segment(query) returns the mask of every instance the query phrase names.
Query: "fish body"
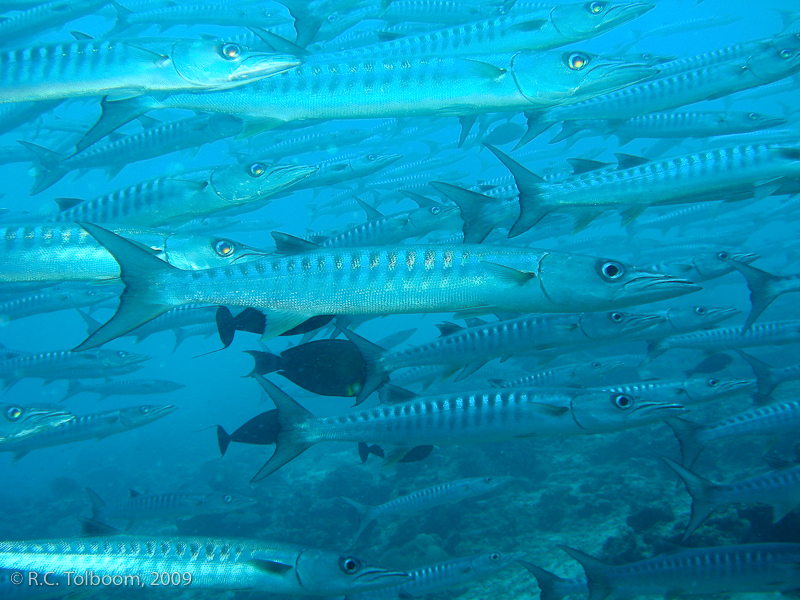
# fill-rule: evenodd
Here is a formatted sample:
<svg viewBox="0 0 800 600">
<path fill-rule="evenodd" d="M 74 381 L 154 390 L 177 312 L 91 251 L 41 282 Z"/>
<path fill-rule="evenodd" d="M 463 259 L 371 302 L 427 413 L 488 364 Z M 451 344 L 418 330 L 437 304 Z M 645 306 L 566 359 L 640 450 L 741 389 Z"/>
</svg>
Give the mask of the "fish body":
<svg viewBox="0 0 800 600">
<path fill-rule="evenodd" d="M 54 290 L 48 290 L 0 303 L 0 323 L 5 323 L 35 315 L 76 308 L 80 308 L 100 304 L 115 297 L 117 293 L 113 290 L 95 289 L 76 289 L 63 288 Z"/>
<path fill-rule="evenodd" d="M 738 262 L 747 264 L 755 260 L 760 256 L 753 253 L 719 251 L 717 252 L 695 254 L 684 258 L 665 261 L 656 265 L 650 265 L 651 269 L 667 274 L 684 277 L 697 283 L 701 283 L 721 277 L 736 269 L 725 259 L 732 259 Z"/>
<path fill-rule="evenodd" d="M 0 452 L 13 452 L 15 461 L 34 450 L 62 445 L 92 439 L 100 439 L 149 424 L 177 410 L 177 406 L 167 405 L 162 406 L 150 405 L 141 405 L 85 415 L 76 416 L 60 425 L 40 431 L 33 435 L 0 445 Z"/>
<path fill-rule="evenodd" d="M 699 377 L 682 380 L 667 380 L 649 381 L 624 384 L 618 384 L 596 388 L 618 393 L 632 395 L 644 400 L 661 401 L 679 400 L 687 404 L 698 404 L 739 393 L 752 386 L 754 382 L 752 380 Z"/>
<path fill-rule="evenodd" d="M 541 387 L 567 387 L 571 385 L 582 385 L 596 379 L 613 370 L 624 366 L 625 362 L 609 359 L 600 359 L 589 362 L 559 366 L 535 372 L 515 380 L 509 381 L 498 379 L 489 380 L 494 385 L 501 388 Z M 403 385 L 398 377 L 398 385 Z"/>
<path fill-rule="evenodd" d="M 81 227 L 71 222 L 18 224 L 0 228 L 0 243 L 4 244 L 0 256 L 0 282 L 37 282 L 89 281 L 100 282 L 113 281 L 119 278 L 119 267 L 115 260 Z M 137 227 L 110 226 L 112 230 L 137 243 L 152 249 L 154 255 L 180 268 L 199 269 L 227 265 L 239 260 L 246 260 L 266 252 L 224 237 L 196 235 Z"/>
<path fill-rule="evenodd" d="M 223 165 L 218 167 L 168 175 L 145 181 L 90 200 L 70 199 L 61 203 L 62 210 L 53 219 L 63 222 L 87 221 L 95 223 L 115 223 L 127 226 L 152 227 L 185 221 L 198 217 L 259 202 L 297 183 L 317 170 L 316 166 L 270 165 L 259 161 L 246 165 Z"/>
<path fill-rule="evenodd" d="M 342 498 L 358 511 L 360 520 L 359 529 L 355 537 L 357 539 L 369 523 L 376 519 L 387 516 L 412 513 L 438 506 L 455 503 L 465 499 L 485 494 L 511 481 L 511 477 L 480 477 L 448 482 L 420 490 L 376 506 L 368 506 L 348 498 Z"/>
<path fill-rule="evenodd" d="M 278 427 L 275 453 L 256 475 L 252 481 L 263 479 L 312 446 L 323 441 L 347 441 L 399 446 L 405 448 L 428 445 L 457 445 L 543 436 L 565 436 L 594 434 L 624 429 L 654 422 L 683 411 L 682 405 L 638 401 L 630 396 L 605 392 L 588 392 L 579 390 L 507 389 L 423 397 L 387 402 L 375 408 L 327 417 L 317 417 L 308 412 L 273 384 L 260 377 L 255 377 L 276 405 Z"/>
<path fill-rule="evenodd" d="M 106 381 L 95 383 L 81 383 L 75 380 L 70 380 L 68 391 L 61 401 L 82 393 L 99 394 L 99 401 L 114 395 L 147 395 L 173 392 L 185 387 L 185 385 L 165 380 L 132 380 Z"/>
<path fill-rule="evenodd" d="M 131 28 L 156 26 L 162 31 L 175 26 L 203 25 L 270 28 L 290 21 L 284 15 L 274 10 L 268 10 L 263 4 L 251 6 L 245 4 L 223 3 L 193 3 L 189 4 L 144 5 L 133 11 L 116 4 L 117 22 L 112 32 L 117 34 Z"/>
<path fill-rule="evenodd" d="M 253 52 L 233 42 L 202 40 L 139 39 L 130 40 L 87 40 L 11 50 L 0 51 L 0 84 L 4 91 L 0 102 L 22 102 L 114 94 L 124 97 L 150 92 L 195 91 L 232 88 L 297 66 L 302 61 L 292 56 Z"/>
<path fill-rule="evenodd" d="M 193 302 L 259 308 L 267 314 L 267 336 L 282 333 L 313 316 L 324 314 L 371 314 L 452 311 L 502 311 L 515 312 L 597 310 L 658 300 L 695 290 L 695 285 L 673 277 L 651 275 L 617 261 L 528 249 L 471 245 L 451 246 L 400 246 L 314 251 L 239 264 L 230 267 L 191 273 L 175 269 L 122 238 L 95 225 L 83 225 L 122 265 L 122 275 L 127 287 L 117 314 L 81 347 L 95 346 L 121 335 L 176 306 Z M 123 265 L 142 265 L 133 271 Z"/>
<path fill-rule="evenodd" d="M 280 594 L 323 596 L 373 590 L 394 585 L 408 579 L 405 573 L 374 567 L 357 558 L 332 552 L 291 544 L 229 538 L 185 537 L 143 537 L 116 535 L 116 536 L 4 542 L 0 543 L 0 568 L 39 573 L 41 578 L 46 572 L 58 577 L 95 575 L 101 577 L 120 577 L 128 585 L 142 587 L 153 585 L 153 573 L 180 573 L 181 579 L 176 584 L 186 588 L 259 591 Z"/>
<path fill-rule="evenodd" d="M 45 405 L 21 406 L 13 404 L 0 405 L 0 445 L 12 442 L 35 434 L 40 431 L 60 425 L 75 418 L 72 414 L 66 411 L 61 407 L 54 405 Z"/>
<path fill-rule="evenodd" d="M 106 4 L 108 0 L 50 0 L 24 9 L 10 15 L 4 15 L 4 19 L 0 23 L 0 45 L 8 47 L 9 41 L 34 34 L 39 34 L 48 29 L 65 23 L 91 13 L 101 8 Z"/>
</svg>

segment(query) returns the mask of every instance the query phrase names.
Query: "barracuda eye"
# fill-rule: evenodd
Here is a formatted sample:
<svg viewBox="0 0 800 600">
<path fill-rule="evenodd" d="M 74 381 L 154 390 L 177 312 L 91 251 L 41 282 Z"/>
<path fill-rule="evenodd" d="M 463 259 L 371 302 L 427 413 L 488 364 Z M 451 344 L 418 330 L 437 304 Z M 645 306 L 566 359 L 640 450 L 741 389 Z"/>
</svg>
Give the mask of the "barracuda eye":
<svg viewBox="0 0 800 600">
<path fill-rule="evenodd" d="M 709 379 L 707 382 L 710 387 L 716 387 L 719 385 L 719 381 L 715 379 Z"/>
<path fill-rule="evenodd" d="M 782 50 L 781 50 L 779 54 L 780 58 L 787 60 L 791 58 L 793 56 L 793 52 L 790 49 L 786 48 Z"/>
<path fill-rule="evenodd" d="M 223 497 L 223 501 L 228 504 L 229 504 L 233 501 L 233 497 L 231 495 L 227 495 Z"/>
<path fill-rule="evenodd" d="M 697 315 L 702 316 L 706 315 L 707 312 L 705 308 L 703 307 L 696 307 L 694 311 Z"/>
<path fill-rule="evenodd" d="M 752 113 L 748 113 L 747 117 L 752 121 L 756 121 L 759 120 L 759 114 L 754 112 L 750 112 Z"/>
<path fill-rule="evenodd" d="M 340 560 L 339 566 L 341 570 L 346 574 L 354 574 L 361 570 L 362 566 L 361 561 L 353 557 L 345 557 Z"/>
<path fill-rule="evenodd" d="M 377 159 L 377 155 L 375 154 L 369 154 L 366 158 L 370 161 L 374 161 Z"/>
<path fill-rule="evenodd" d="M 614 397 L 613 401 L 616 406 L 621 409 L 626 410 L 633 405 L 633 399 L 631 396 L 624 394 L 619 394 Z"/>
<path fill-rule="evenodd" d="M 572 70 L 576 71 L 581 70 L 588 65 L 590 61 L 590 57 L 584 53 L 576 52 L 567 56 L 566 62 L 567 66 Z"/>
<path fill-rule="evenodd" d="M 441 213 L 441 207 L 437 206 L 435 206 L 430 208 L 430 213 L 434 215 L 437 215 Z"/>
<path fill-rule="evenodd" d="M 590 366 L 595 369 L 597 369 L 601 368 L 601 363 L 597 362 L 593 362 Z"/>
<path fill-rule="evenodd" d="M 600 270 L 602 276 L 609 280 L 615 280 L 621 278 L 625 272 L 625 266 L 616 261 L 606 261 L 601 265 Z"/>
<path fill-rule="evenodd" d="M 333 13 L 327 17 L 327 21 L 332 24 L 333 23 L 335 23 L 338 19 L 338 13 Z"/>
<path fill-rule="evenodd" d="M 127 353 L 124 351 L 118 351 L 117 354 L 120 358 L 124 358 L 127 357 Z"/>
<path fill-rule="evenodd" d="M 252 163 L 248 169 L 249 174 L 254 178 L 260 177 L 267 171 L 267 166 L 263 163 Z"/>
<path fill-rule="evenodd" d="M 730 255 L 726 252 L 719 252 L 717 255 L 717 257 L 721 260 L 727 259 L 729 256 Z"/>
<path fill-rule="evenodd" d="M 652 60 L 653 56 L 652 54 L 648 53 L 642 53 L 641 55 L 641 59 L 645 61 L 649 61 Z"/>
<path fill-rule="evenodd" d="M 234 60 L 240 58 L 242 52 L 242 48 L 238 44 L 232 43 L 224 43 L 220 49 L 220 53 L 223 58 L 227 60 Z"/>
<path fill-rule="evenodd" d="M 148 406 L 141 406 L 139 410 L 140 410 L 140 413 L 145 415 L 150 413 L 150 407 Z"/>
<path fill-rule="evenodd" d="M 235 247 L 231 241 L 225 240 L 220 240 L 216 242 L 214 247 L 215 251 L 219 256 L 224 257 L 229 256 L 235 252 Z"/>
<path fill-rule="evenodd" d="M 616 323 L 620 323 L 624 321 L 625 317 L 624 313 L 618 312 L 613 312 L 609 314 L 609 318 L 614 322 Z"/>
<path fill-rule="evenodd" d="M 492 483 L 493 479 L 493 477 L 485 477 L 484 479 L 484 483 L 488 483 L 486 484 Z"/>
<path fill-rule="evenodd" d="M 490 559 L 495 562 L 499 561 L 501 559 L 501 555 L 498 553 L 494 553 L 490 555 Z"/>
<path fill-rule="evenodd" d="M 8 408 L 6 412 L 6 418 L 10 421 L 16 421 L 20 419 L 24 412 L 22 408 L 18 406 L 13 406 Z"/>
<path fill-rule="evenodd" d="M 603 12 L 606 6 L 606 2 L 593 1 L 595 2 L 590 2 L 587 6 L 587 10 L 592 14 L 599 14 Z"/>
</svg>

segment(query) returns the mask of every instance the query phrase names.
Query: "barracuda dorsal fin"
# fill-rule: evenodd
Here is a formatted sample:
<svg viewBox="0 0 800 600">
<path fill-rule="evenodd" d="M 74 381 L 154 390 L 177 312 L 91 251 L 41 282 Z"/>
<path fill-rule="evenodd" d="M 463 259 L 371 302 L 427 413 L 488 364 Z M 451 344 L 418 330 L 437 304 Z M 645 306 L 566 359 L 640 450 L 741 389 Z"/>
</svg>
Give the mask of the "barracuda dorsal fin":
<svg viewBox="0 0 800 600">
<path fill-rule="evenodd" d="M 487 261 L 481 261 L 481 266 L 494 276 L 505 283 L 523 285 L 534 279 L 537 275 L 533 272 L 521 271 L 515 268 Z"/>
<path fill-rule="evenodd" d="M 314 243 L 292 235 L 274 231 L 269 233 L 275 242 L 276 248 L 275 254 L 287 255 L 300 254 L 312 251 L 319 250 L 320 246 Z"/>
<path fill-rule="evenodd" d="M 454 379 L 453 381 L 456 382 L 462 381 L 477 371 L 487 363 L 488 359 L 486 360 L 481 360 L 475 361 L 468 363 Z"/>
<path fill-rule="evenodd" d="M 419 397 L 417 393 L 411 391 L 401 387 L 392 385 L 384 385 L 379 391 L 380 400 L 382 404 L 395 404 L 409 401 Z"/>
<path fill-rule="evenodd" d="M 132 488 L 130 488 L 129 491 L 129 497 L 131 498 L 135 498 L 141 496 L 142 494 L 136 490 Z"/>
<path fill-rule="evenodd" d="M 256 559 L 252 559 L 244 562 L 247 564 L 254 567 L 260 571 L 274 575 L 283 575 L 290 571 L 294 568 L 292 564 L 279 562 L 274 560 Z"/>
<path fill-rule="evenodd" d="M 346 336 L 348 340 L 354 344 L 361 354 L 365 364 L 364 371 L 364 382 L 362 387 L 357 396 L 356 406 L 363 402 L 376 390 L 387 381 L 389 374 L 383 370 L 383 366 L 380 359 L 386 353 L 385 349 L 379 346 L 343 327 L 336 324 L 336 330 Z"/>
<path fill-rule="evenodd" d="M 524 146 L 556 123 L 557 121 L 545 121 L 546 113 L 542 112 L 538 113 L 530 112 L 524 112 L 527 123 L 527 128 L 526 132 L 512 150 L 516 150 Z"/>
<path fill-rule="evenodd" d="M 248 29 L 260 39 L 276 53 L 289 54 L 296 56 L 307 56 L 311 54 L 308 50 L 270 31 L 257 27 L 248 27 Z"/>
<path fill-rule="evenodd" d="M 609 581 L 607 574 L 611 566 L 587 554 L 567 546 L 561 545 L 557 546 L 575 560 L 580 563 L 585 572 L 590 593 L 589 600 L 604 600 L 613 592 L 614 588 L 613 583 Z"/>
<path fill-rule="evenodd" d="M 439 181 L 429 183 L 432 187 L 452 200 L 459 208 L 464 225 L 462 229 L 464 236 L 463 243 L 482 243 L 495 227 L 494 223 L 483 214 L 486 208 L 498 203 L 498 199 L 453 185 Z"/>
<path fill-rule="evenodd" d="M 112 255 L 119 265 L 121 278 L 126 287 L 120 297 L 120 303 L 113 317 L 74 349 L 78 351 L 94 348 L 123 335 L 179 305 L 161 299 L 158 294 L 163 287 L 164 278 L 182 271 L 154 256 L 137 245 L 99 226 L 86 223 L 78 223 Z"/>
<path fill-rule="evenodd" d="M 295 427 L 306 420 L 314 418 L 313 414 L 308 411 L 274 384 L 258 375 L 253 376 L 276 406 L 277 432 L 275 436 L 276 448 L 272 456 L 250 481 L 254 483 L 268 476 L 301 454 L 314 444 L 304 441 L 301 432 Z"/>
<path fill-rule="evenodd" d="M 465 328 L 452 322 L 444 322 L 435 325 L 440 332 L 440 337 L 448 336 L 463 330 Z"/>
<path fill-rule="evenodd" d="M 353 197 L 356 202 L 364 211 L 366 215 L 366 219 L 369 221 L 375 220 L 385 217 L 382 213 L 358 197 L 355 196 Z"/>
<path fill-rule="evenodd" d="M 622 170 L 639 166 L 651 162 L 651 160 L 644 157 L 623 153 L 615 153 L 614 155 L 618 162 L 618 169 Z"/>
<path fill-rule="evenodd" d="M 571 158 L 566 160 L 573 168 L 573 175 L 577 175 L 605 168 L 612 164 L 595 160 L 576 158 Z"/>
<path fill-rule="evenodd" d="M 70 198 L 60 197 L 54 199 L 58 207 L 61 212 L 68 210 L 81 203 L 84 202 L 84 199 L 78 198 Z"/>
</svg>

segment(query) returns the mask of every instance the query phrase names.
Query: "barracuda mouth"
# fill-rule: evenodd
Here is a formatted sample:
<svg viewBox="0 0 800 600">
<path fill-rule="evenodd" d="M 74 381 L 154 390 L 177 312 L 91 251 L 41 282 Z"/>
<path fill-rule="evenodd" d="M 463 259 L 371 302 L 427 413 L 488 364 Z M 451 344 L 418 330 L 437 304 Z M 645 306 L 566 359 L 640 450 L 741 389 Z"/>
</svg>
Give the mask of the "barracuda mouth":
<svg viewBox="0 0 800 600">
<path fill-rule="evenodd" d="M 635 408 L 632 414 L 638 419 L 664 419 L 678 416 L 689 411 L 683 405 L 675 403 L 674 404 L 650 402 L 641 404 Z"/>
<path fill-rule="evenodd" d="M 701 286 L 689 280 L 677 278 L 669 275 L 650 274 L 646 275 L 640 275 L 623 285 L 616 293 L 614 297 L 624 294 L 642 294 L 646 293 L 661 294 L 666 294 L 673 293 L 676 295 L 680 295 L 702 290 Z"/>
<path fill-rule="evenodd" d="M 302 60 L 295 56 L 289 55 L 257 54 L 248 57 L 241 62 L 228 78 L 232 81 L 249 80 L 264 78 L 284 72 L 294 68 L 302 64 Z"/>
<path fill-rule="evenodd" d="M 659 323 L 666 321 L 666 318 L 656 315 L 643 315 L 641 316 L 636 316 L 630 317 L 623 327 L 623 332 L 636 331 L 652 327 Z"/>
<path fill-rule="evenodd" d="M 374 567 L 368 567 L 361 573 L 356 578 L 354 589 L 366 591 L 376 589 L 380 589 L 406 583 L 413 577 L 405 572 L 391 571 Z"/>
<path fill-rule="evenodd" d="M 606 21 L 614 26 L 621 24 L 618 20 L 623 19 L 631 20 L 643 15 L 653 9 L 657 5 L 644 2 L 634 2 L 634 3 L 614 5 L 609 8 L 606 18 Z"/>
</svg>

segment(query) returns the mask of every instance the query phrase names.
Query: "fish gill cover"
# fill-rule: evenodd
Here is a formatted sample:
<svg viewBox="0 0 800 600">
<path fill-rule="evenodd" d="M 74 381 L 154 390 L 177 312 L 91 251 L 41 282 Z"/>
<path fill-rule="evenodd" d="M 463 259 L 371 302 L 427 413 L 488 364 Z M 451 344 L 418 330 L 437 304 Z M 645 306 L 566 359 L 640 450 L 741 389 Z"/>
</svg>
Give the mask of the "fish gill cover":
<svg viewBox="0 0 800 600">
<path fill-rule="evenodd" d="M 754 4 L 706 0 L 534 2 L 527 0 L 380 0 L 200 1 L 8 0 L 0 3 L 0 306 L 0 452 L 0 599 L 55 598 L 86 589 L 73 575 L 98 574 L 95 597 L 134 597 L 128 577 L 139 577 L 153 596 L 152 571 L 166 594 L 205 599 L 247 589 L 296 595 L 394 599 L 453 591 L 461 598 L 592 598 L 789 591 L 799 589 L 800 489 L 797 382 L 800 378 L 800 255 L 798 251 L 800 12 L 791 0 Z M 49 571 L 59 586 L 33 585 Z"/>
</svg>

